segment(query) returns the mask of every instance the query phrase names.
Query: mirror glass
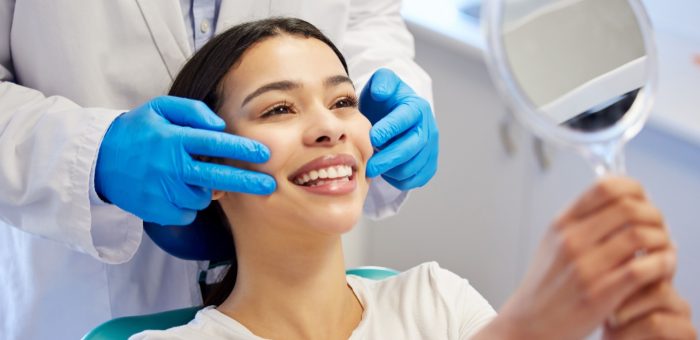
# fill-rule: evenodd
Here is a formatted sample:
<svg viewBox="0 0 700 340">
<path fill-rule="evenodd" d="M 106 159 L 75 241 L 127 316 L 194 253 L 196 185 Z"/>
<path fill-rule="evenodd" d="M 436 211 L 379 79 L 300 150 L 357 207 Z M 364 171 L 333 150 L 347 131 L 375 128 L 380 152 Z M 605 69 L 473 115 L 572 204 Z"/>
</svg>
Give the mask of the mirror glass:
<svg viewBox="0 0 700 340">
<path fill-rule="evenodd" d="M 504 0 L 502 39 L 506 58 L 515 80 L 529 101 L 538 108 L 541 115 L 555 123 L 586 131 L 595 131 L 614 125 L 628 111 L 647 79 L 646 53 L 641 30 L 634 12 L 626 0 L 585 0 L 581 1 L 559 0 Z"/>
<path fill-rule="evenodd" d="M 650 24 L 640 0 L 491 0 L 484 3 L 483 19 L 487 34 L 487 61 L 494 77 L 519 118 L 541 135 L 576 144 L 599 144 L 611 141 L 623 141 L 630 138 L 640 130 L 649 111 L 655 89 L 656 60 Z"/>
</svg>

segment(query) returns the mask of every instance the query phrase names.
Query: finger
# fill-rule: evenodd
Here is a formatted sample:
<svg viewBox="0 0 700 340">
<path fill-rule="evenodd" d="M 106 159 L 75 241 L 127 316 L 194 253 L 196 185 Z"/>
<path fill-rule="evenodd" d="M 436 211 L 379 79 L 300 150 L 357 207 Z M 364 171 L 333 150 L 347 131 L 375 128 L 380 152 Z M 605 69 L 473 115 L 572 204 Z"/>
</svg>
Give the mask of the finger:
<svg viewBox="0 0 700 340">
<path fill-rule="evenodd" d="M 616 233 L 602 243 L 592 248 L 580 258 L 582 268 L 589 268 L 588 277 L 597 277 L 604 274 L 630 260 L 634 258 L 636 252 L 643 250 L 651 252 L 670 247 L 670 239 L 667 233 L 660 229 L 652 226 L 636 225 L 632 225 Z"/>
<path fill-rule="evenodd" d="M 670 280 L 665 280 L 651 285 L 629 298 L 614 314 L 612 327 L 616 328 L 623 327 L 633 320 L 641 317 L 655 310 L 664 310 L 686 316 L 690 316 L 690 309 L 688 305 L 677 292 L 674 288 Z"/>
<path fill-rule="evenodd" d="M 626 196 L 636 197 L 641 199 L 645 198 L 644 192 L 640 183 L 632 179 L 626 177 L 610 176 L 600 180 L 591 188 L 581 195 L 577 201 L 558 218 L 559 224 L 565 224 L 569 221 L 582 218 L 609 204 L 614 201 Z"/>
<path fill-rule="evenodd" d="M 573 233 L 572 238 L 577 240 L 579 249 L 590 249 L 591 247 L 624 228 L 634 225 L 640 225 L 653 226 L 660 230 L 666 230 L 663 226 L 663 217 L 660 211 L 647 201 L 641 201 L 635 197 L 624 197 L 600 209 L 594 214 L 590 214 L 582 220 L 578 220 L 572 223 L 567 232 Z"/>
<path fill-rule="evenodd" d="M 268 161 L 270 156 L 270 150 L 264 145 L 256 141 L 243 137 L 223 132 L 209 131 L 197 129 L 183 128 L 181 132 L 183 146 L 188 153 L 196 155 L 218 157 L 239 160 L 247 162 L 260 163 Z"/>
<path fill-rule="evenodd" d="M 180 209 L 195 210 L 201 210 L 207 207 L 211 201 L 211 190 L 201 187 L 191 186 L 185 183 L 178 177 L 164 177 L 161 182 L 162 193 L 167 201 L 175 207 Z"/>
<path fill-rule="evenodd" d="M 382 146 L 390 140 L 411 128 L 421 123 L 422 119 L 422 108 L 412 104 L 405 103 L 400 105 L 383 118 L 373 125 L 370 131 L 370 138 L 373 146 L 378 147 Z"/>
<path fill-rule="evenodd" d="M 384 149 L 374 154 L 368 162 L 367 169 L 367 177 L 372 178 L 378 176 L 395 167 L 408 161 L 425 147 L 425 137 L 423 131 L 419 128 L 413 128 L 397 139 Z"/>
<path fill-rule="evenodd" d="M 170 202 L 163 199 L 156 199 L 149 202 L 148 207 L 149 211 L 142 215 L 141 214 L 137 215 L 142 218 L 146 222 L 150 222 L 162 225 L 186 225 L 192 223 L 196 217 L 197 211 L 195 210 L 179 208 L 175 206 Z"/>
<path fill-rule="evenodd" d="M 636 320 L 632 322 L 624 327 L 616 328 L 606 328 L 605 333 L 605 338 L 610 338 L 620 340 L 668 339 L 697 339 L 697 334 L 691 322 L 689 317 L 662 311 L 658 311 Z"/>
<path fill-rule="evenodd" d="M 404 181 L 416 176 L 421 173 L 421 171 L 427 167 L 428 163 L 431 159 L 431 150 L 428 148 L 423 148 L 418 154 L 405 163 L 400 165 L 385 172 L 383 175 L 385 178 L 388 177 L 396 181 Z"/>
<path fill-rule="evenodd" d="M 438 139 L 437 127 L 429 122 L 424 123 L 426 131 L 428 131 L 426 139 L 428 144 L 415 156 L 405 163 L 387 171 L 383 176 L 394 181 L 402 181 L 417 182 L 409 184 L 411 189 L 422 186 L 433 177 L 437 169 Z M 430 161 L 434 164 L 429 164 Z"/>
<path fill-rule="evenodd" d="M 169 198 L 174 205 L 180 208 L 198 211 L 203 209 L 210 205 L 212 197 L 211 189 L 197 186 L 193 186 L 181 183 L 178 193 L 175 197 Z"/>
<path fill-rule="evenodd" d="M 369 85 L 370 94 L 372 99 L 380 102 L 388 100 L 397 90 L 402 81 L 393 71 L 385 68 L 379 68 L 373 75 L 370 80 Z"/>
<path fill-rule="evenodd" d="M 399 181 L 387 176 L 383 178 L 393 186 L 403 191 L 409 190 L 424 186 L 435 174 L 437 170 L 437 153 L 433 153 L 430 160 L 426 163 L 424 168 L 422 169 L 415 175 L 409 178 Z"/>
<path fill-rule="evenodd" d="M 177 125 L 195 128 L 222 131 L 225 127 L 225 121 L 219 117 L 205 104 L 201 101 L 171 96 L 161 96 L 149 101 L 152 109 L 172 123 Z"/>
<path fill-rule="evenodd" d="M 606 301 L 608 305 L 616 308 L 625 300 L 638 290 L 647 285 L 665 278 L 670 277 L 675 270 L 676 262 L 676 258 L 673 249 L 668 248 L 663 250 L 648 253 L 644 256 L 634 258 L 630 261 L 601 277 L 595 285 L 586 294 L 601 301 Z"/>
<path fill-rule="evenodd" d="M 389 177 L 385 177 L 383 178 L 393 186 L 402 191 L 406 191 L 421 187 L 428 183 L 430 179 L 435 172 L 436 171 L 432 169 L 429 176 L 423 176 L 422 174 L 418 174 L 414 176 L 407 179 L 401 181 L 395 180 Z M 427 165 L 432 168 L 436 168 L 432 165 Z"/>
<path fill-rule="evenodd" d="M 184 181 L 189 184 L 215 190 L 263 195 L 271 194 L 276 188 L 276 183 L 273 177 L 269 175 L 257 172 L 235 168 L 230 166 L 203 162 L 192 160 L 184 174 Z"/>
</svg>

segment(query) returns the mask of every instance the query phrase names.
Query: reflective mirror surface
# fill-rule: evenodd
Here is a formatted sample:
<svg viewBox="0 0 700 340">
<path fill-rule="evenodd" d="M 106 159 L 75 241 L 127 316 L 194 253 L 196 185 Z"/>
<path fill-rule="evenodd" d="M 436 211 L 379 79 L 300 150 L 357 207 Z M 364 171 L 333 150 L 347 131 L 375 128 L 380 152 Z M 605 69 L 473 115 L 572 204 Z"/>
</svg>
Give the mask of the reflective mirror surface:
<svg viewBox="0 0 700 340">
<path fill-rule="evenodd" d="M 646 79 L 646 53 L 640 26 L 627 0 L 504 0 L 502 35 L 506 59 L 517 83 L 529 100 L 548 119 L 555 123 L 586 131 L 603 129 L 614 124 L 629 110 L 637 95 L 639 89 L 644 86 Z"/>
<path fill-rule="evenodd" d="M 656 56 L 648 18 L 640 0 L 492 0 L 484 2 L 484 12 L 482 16 L 487 34 L 488 63 L 493 76 L 518 117 L 541 136 L 579 146 L 585 145 L 590 150 L 596 150 L 597 163 L 607 163 L 606 168 L 613 168 L 621 145 L 640 130 L 649 112 L 656 87 Z"/>
</svg>

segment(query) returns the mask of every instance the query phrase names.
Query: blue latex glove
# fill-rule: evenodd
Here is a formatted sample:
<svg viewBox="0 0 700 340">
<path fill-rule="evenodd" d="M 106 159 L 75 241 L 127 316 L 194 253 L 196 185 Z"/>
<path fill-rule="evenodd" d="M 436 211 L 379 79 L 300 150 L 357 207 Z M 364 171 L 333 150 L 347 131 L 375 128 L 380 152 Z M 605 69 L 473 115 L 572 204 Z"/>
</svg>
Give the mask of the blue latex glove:
<svg viewBox="0 0 700 340">
<path fill-rule="evenodd" d="M 418 95 L 393 72 L 387 69 L 381 69 L 376 71 L 362 91 L 360 98 L 360 110 L 372 123 L 370 134 L 371 143 L 378 151 L 368 161 L 367 176 L 372 178 L 380 175 L 393 186 L 404 191 L 425 185 L 434 175 L 437 169 L 439 133 L 430 104 Z"/>
<path fill-rule="evenodd" d="M 142 106 L 119 116 L 110 126 L 100 146 L 95 175 L 95 189 L 102 198 L 139 217 L 145 221 L 166 225 L 183 225 L 191 223 L 195 218 L 198 210 L 206 208 L 210 203 L 212 189 L 260 194 L 270 194 L 277 188 L 274 178 L 268 175 L 223 165 L 204 162 L 193 159 L 192 155 L 219 157 L 251 162 L 266 162 L 269 158 L 269 150 L 264 144 L 223 132 L 226 123 L 200 101 L 168 96 L 154 98 Z"/>
</svg>

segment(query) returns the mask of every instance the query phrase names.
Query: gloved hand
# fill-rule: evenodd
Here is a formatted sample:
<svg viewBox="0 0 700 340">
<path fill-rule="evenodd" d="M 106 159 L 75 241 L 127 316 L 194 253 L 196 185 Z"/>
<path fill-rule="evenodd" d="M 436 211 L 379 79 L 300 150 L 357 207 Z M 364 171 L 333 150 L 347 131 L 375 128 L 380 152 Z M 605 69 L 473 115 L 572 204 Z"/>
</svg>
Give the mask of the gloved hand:
<svg viewBox="0 0 700 340">
<path fill-rule="evenodd" d="M 95 189 L 101 197 L 146 221 L 166 225 L 182 225 L 191 223 L 195 218 L 198 210 L 206 208 L 210 203 L 212 189 L 260 194 L 270 194 L 277 188 L 274 178 L 268 175 L 223 165 L 204 162 L 193 159 L 192 155 L 229 158 L 249 162 L 266 162 L 269 158 L 269 149 L 261 143 L 223 132 L 226 123 L 200 101 L 169 96 L 155 98 L 140 107 L 121 115 L 112 123 L 104 137 L 99 151 L 95 175 Z"/>
<path fill-rule="evenodd" d="M 380 175 L 393 186 L 404 191 L 425 185 L 434 175 L 437 169 L 438 149 L 438 129 L 429 103 L 418 95 L 394 73 L 387 69 L 378 69 L 361 92 L 359 109 L 372 123 L 370 138 L 373 146 L 380 150 L 368 160 L 367 176 L 371 178 Z"/>
</svg>

